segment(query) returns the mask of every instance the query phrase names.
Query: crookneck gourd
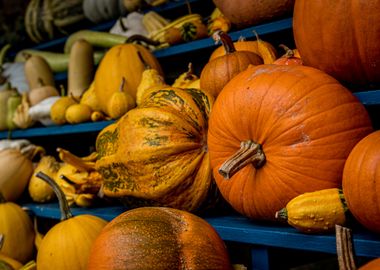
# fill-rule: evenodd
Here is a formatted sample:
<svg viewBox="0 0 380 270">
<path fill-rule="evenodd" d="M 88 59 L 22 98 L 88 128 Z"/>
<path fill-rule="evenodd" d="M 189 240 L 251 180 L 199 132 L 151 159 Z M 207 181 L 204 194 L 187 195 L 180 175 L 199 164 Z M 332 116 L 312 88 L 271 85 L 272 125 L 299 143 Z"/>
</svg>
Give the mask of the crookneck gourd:
<svg viewBox="0 0 380 270">
<path fill-rule="evenodd" d="M 96 164 L 96 168 L 102 175 L 104 179 L 104 194 L 111 197 L 138 198 L 156 205 L 169 206 L 190 211 L 196 211 L 208 197 L 209 192 L 214 192 L 206 138 L 208 125 L 208 118 L 213 102 L 213 97 L 199 89 L 183 89 L 170 87 L 151 92 L 138 107 L 129 111 L 115 124 L 100 133 L 97 139 L 96 146 L 100 157 Z"/>
<path fill-rule="evenodd" d="M 365 108 L 353 94 L 332 77 L 316 69 L 300 65 L 296 66 L 262 65 L 255 67 L 250 67 L 228 82 L 214 104 L 209 122 L 208 143 L 211 164 L 217 184 L 223 196 L 236 210 L 254 219 L 274 219 L 276 211 L 284 207 L 293 198 L 300 194 L 323 189 L 340 187 L 344 163 L 355 144 L 372 131 L 371 121 Z"/>
</svg>

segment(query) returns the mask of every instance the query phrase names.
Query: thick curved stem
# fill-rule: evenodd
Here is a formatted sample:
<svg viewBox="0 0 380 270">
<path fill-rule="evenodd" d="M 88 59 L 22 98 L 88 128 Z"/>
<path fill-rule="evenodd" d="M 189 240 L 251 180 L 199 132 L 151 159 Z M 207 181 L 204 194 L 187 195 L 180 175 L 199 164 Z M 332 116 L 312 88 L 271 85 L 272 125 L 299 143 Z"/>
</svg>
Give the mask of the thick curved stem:
<svg viewBox="0 0 380 270">
<path fill-rule="evenodd" d="M 229 179 L 242 168 L 251 163 L 256 169 L 257 169 L 263 166 L 266 160 L 265 155 L 262 149 L 261 145 L 251 140 L 241 142 L 240 149 L 232 156 L 223 163 L 219 169 L 219 173 L 226 179 Z"/>
<path fill-rule="evenodd" d="M 354 258 L 354 254 L 352 242 L 352 233 L 351 229 L 339 225 L 335 225 L 336 233 L 336 245 L 338 258 L 339 268 L 341 270 L 355 270 L 357 269 Z"/>
<path fill-rule="evenodd" d="M 38 177 L 48 183 L 52 188 L 58 199 L 60 208 L 61 216 L 61 220 L 65 220 L 70 218 L 74 216 L 72 214 L 71 212 L 67 201 L 65 195 L 56 182 L 47 175 L 40 171 L 35 175 Z"/>
<path fill-rule="evenodd" d="M 216 42 L 221 41 L 225 50 L 226 54 L 232 53 L 236 51 L 232 40 L 230 36 L 224 32 L 220 30 L 218 31 L 217 31 L 213 34 L 213 38 Z"/>
</svg>

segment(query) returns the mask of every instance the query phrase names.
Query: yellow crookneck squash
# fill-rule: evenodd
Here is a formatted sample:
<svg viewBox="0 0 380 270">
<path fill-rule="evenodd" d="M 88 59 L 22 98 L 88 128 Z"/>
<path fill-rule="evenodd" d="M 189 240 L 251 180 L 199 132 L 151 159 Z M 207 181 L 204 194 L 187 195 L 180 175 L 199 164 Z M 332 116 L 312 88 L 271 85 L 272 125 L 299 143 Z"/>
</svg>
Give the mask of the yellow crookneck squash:
<svg viewBox="0 0 380 270">
<path fill-rule="evenodd" d="M 104 194 L 111 197 L 123 197 L 126 201 L 131 198 L 146 202 L 153 205 L 168 206 L 189 211 L 198 210 L 205 201 L 211 191 L 215 191 L 212 179 L 207 148 L 207 138 L 208 118 L 213 102 L 213 97 L 205 92 L 195 89 L 184 89 L 169 87 L 150 93 L 138 107 L 129 111 L 116 123 L 99 133 L 96 144 L 100 158 L 97 160 L 96 167 L 104 179 Z"/>
<path fill-rule="evenodd" d="M 144 61 L 151 67 L 157 70 L 161 76 L 164 74 L 158 61 L 152 53 L 143 46 L 136 44 L 121 44 L 113 47 L 105 54 L 95 74 L 94 85 L 94 90 L 101 109 L 105 113 L 109 115 L 107 106 L 112 94 L 119 91 L 123 78 L 125 78 L 125 85 L 123 89 L 126 93 L 130 94 L 135 100 L 136 98 L 137 87 L 140 83 L 142 75 L 145 69 Z M 143 62 L 139 56 L 140 52 Z"/>
</svg>

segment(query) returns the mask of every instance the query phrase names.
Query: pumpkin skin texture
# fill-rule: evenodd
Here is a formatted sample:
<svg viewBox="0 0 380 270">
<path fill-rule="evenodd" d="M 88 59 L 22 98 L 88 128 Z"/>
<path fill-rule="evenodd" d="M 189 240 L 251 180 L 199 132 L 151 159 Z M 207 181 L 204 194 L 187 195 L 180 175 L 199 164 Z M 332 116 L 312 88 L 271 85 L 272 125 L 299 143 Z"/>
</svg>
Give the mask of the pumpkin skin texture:
<svg viewBox="0 0 380 270">
<path fill-rule="evenodd" d="M 255 67 L 249 67 L 230 81 L 223 89 L 215 103 L 209 120 L 208 143 L 211 164 L 216 182 L 224 198 L 239 212 L 253 219 L 274 220 L 276 211 L 283 208 L 293 198 L 303 193 L 340 186 L 344 163 L 351 150 L 358 141 L 373 130 L 367 111 L 354 95 L 333 78 L 314 68 L 298 66 L 263 65 Z M 248 160 L 246 166 L 234 168 L 235 175 L 230 173 L 228 181 L 220 174 L 229 175 L 223 170 L 219 173 L 222 164 L 239 151 L 241 144 L 252 147 L 243 155 L 254 160 Z M 259 144 L 256 157 L 247 156 L 253 149 L 250 140 Z M 239 161 L 236 165 L 244 164 Z"/>
<path fill-rule="evenodd" d="M 380 258 L 375 258 L 377 259 L 374 259 L 368 262 L 359 268 L 359 270 L 376 270 L 380 269 Z"/>
<path fill-rule="evenodd" d="M 201 218 L 190 213 L 176 209 L 161 207 L 143 207 L 127 211 L 112 220 L 102 231 L 94 243 L 90 254 L 88 270 L 98 270 L 102 269 L 113 270 L 143 270 L 152 269 L 156 270 L 177 269 L 190 269 L 194 270 L 213 269 L 232 269 L 228 254 L 223 241 L 211 225 Z"/>
<path fill-rule="evenodd" d="M 163 76 L 163 72 L 158 61 L 152 53 L 143 46 L 136 44 L 121 44 L 113 47 L 106 53 L 99 65 L 95 74 L 94 85 L 96 97 L 103 112 L 109 115 L 107 105 L 113 93 L 119 91 L 124 77 L 125 83 L 122 90 L 130 94 L 135 100 L 137 88 L 141 80 L 142 73 L 145 69 L 145 65 L 141 60 L 138 54 L 139 51 L 143 59 L 147 64 L 158 71 L 161 76 Z"/>
<path fill-rule="evenodd" d="M 335 1 L 334 4 L 327 0 L 318 1 L 300 0 L 296 0 L 294 9 L 293 24 L 293 30 L 295 43 L 303 60 L 305 65 L 311 66 L 319 69 L 329 74 L 343 83 L 351 87 L 362 86 L 369 86 L 380 83 L 380 46 L 378 40 L 380 33 L 380 0 L 370 1 L 355 1 L 351 0 L 341 1 Z"/>
<path fill-rule="evenodd" d="M 0 252 L 20 262 L 25 263 L 32 258 L 34 250 L 34 237 L 35 235 L 32 222 L 30 218 L 26 212 L 18 205 L 12 202 L 3 202 L 0 197 L 0 232 L 4 237 L 4 242 Z"/>
<path fill-rule="evenodd" d="M 230 80 L 240 72 L 244 70 L 250 65 L 258 65 L 263 64 L 263 60 L 260 56 L 255 53 L 248 51 L 236 51 L 236 50 L 230 37 L 226 34 L 222 32 L 213 33 L 222 41 L 226 54 L 216 58 L 207 63 L 203 68 L 200 77 L 200 85 L 201 89 L 209 92 L 216 98 L 226 83 Z"/>
<path fill-rule="evenodd" d="M 104 132 L 98 139 L 96 143 L 97 150 L 103 153 L 101 158 L 96 161 L 96 169 L 102 174 L 104 181 L 104 195 L 126 199 L 132 197 L 148 201 L 154 205 L 165 206 L 191 211 L 197 210 L 207 198 L 210 189 L 213 185 L 211 169 L 209 163 L 206 138 L 208 123 L 208 118 L 214 98 L 209 94 L 198 89 L 183 89 L 170 87 L 151 92 L 138 107 L 130 110 L 117 122 L 117 126 L 110 129 L 108 133 Z M 117 148 L 111 146 L 112 141 L 117 144 Z M 112 130 L 116 131 L 117 135 L 113 136 Z"/>
<path fill-rule="evenodd" d="M 227 0 L 213 0 L 215 6 L 219 8 L 223 15 L 231 21 L 235 25 L 239 28 L 247 27 L 248 26 L 254 25 L 278 18 L 292 13 L 294 5 L 294 0 L 233 0 L 235 1 Z"/>
<path fill-rule="evenodd" d="M 348 157 L 344 167 L 343 176 L 343 191 L 347 201 L 348 207 L 355 218 L 364 226 L 370 230 L 375 232 L 380 233 L 380 202 L 378 194 L 376 193 L 380 188 L 380 131 L 375 131 L 361 140 L 353 149 Z"/>
</svg>

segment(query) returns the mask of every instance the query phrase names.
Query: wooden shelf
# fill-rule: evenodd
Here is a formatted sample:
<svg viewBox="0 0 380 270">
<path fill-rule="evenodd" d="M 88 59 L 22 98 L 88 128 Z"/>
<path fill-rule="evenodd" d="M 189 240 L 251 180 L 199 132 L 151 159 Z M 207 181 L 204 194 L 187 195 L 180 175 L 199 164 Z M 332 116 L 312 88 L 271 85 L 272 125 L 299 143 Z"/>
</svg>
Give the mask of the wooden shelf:
<svg viewBox="0 0 380 270">
<path fill-rule="evenodd" d="M 256 222 L 239 215 L 229 215 L 227 216 L 220 216 L 202 217 L 207 221 L 215 228 L 223 240 L 237 242 L 252 245 L 258 245 L 268 247 L 278 247 L 336 254 L 335 234 L 331 233 L 330 234 L 312 235 L 302 233 L 287 225 L 281 226 L 270 223 Z M 354 247 L 356 256 L 371 257 L 380 257 L 380 236 L 360 228 L 353 230 L 353 235 Z M 108 206 L 110 207 L 88 208 L 83 208 L 73 207 L 72 211 L 74 215 L 89 214 L 97 216 L 109 221 L 128 209 L 122 206 Z M 38 217 L 57 219 L 61 218 L 58 203 L 39 204 L 29 203 L 22 206 Z"/>
</svg>

